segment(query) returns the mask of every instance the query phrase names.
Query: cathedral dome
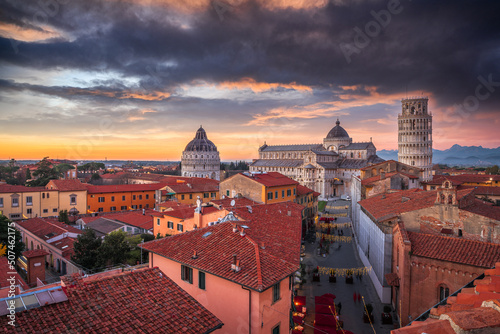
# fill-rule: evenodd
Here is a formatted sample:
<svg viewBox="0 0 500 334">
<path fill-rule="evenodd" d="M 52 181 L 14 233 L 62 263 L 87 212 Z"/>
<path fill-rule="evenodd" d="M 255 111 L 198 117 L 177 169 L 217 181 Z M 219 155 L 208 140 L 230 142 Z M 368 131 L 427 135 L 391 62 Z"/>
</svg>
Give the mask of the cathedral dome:
<svg viewBox="0 0 500 334">
<path fill-rule="evenodd" d="M 216 153 L 217 149 L 214 143 L 209 140 L 208 139 L 205 131 L 200 125 L 200 127 L 197 131 L 194 139 L 188 143 L 185 149 L 185 151 L 207 151 L 211 152 L 212 151 Z"/>
<path fill-rule="evenodd" d="M 337 118 L 336 125 L 336 126 L 331 129 L 326 138 L 328 139 L 341 138 L 349 138 L 349 136 L 347 132 L 344 128 L 340 126 L 340 122 Z"/>
</svg>

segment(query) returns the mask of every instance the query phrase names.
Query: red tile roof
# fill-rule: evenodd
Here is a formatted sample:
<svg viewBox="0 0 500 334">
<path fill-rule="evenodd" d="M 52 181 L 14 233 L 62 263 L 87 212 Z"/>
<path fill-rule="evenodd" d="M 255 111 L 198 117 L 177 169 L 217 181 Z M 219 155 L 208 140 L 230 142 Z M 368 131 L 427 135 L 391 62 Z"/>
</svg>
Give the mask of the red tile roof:
<svg viewBox="0 0 500 334">
<path fill-rule="evenodd" d="M 66 301 L 31 309 L 27 311 L 16 313 L 16 327 L 9 326 L 7 317 L 0 317 L 0 331 L 7 333 L 40 333 L 49 331 L 56 333 L 161 333 L 183 333 L 190 334 L 208 333 L 222 326 L 222 322 L 170 279 L 157 268 L 153 268 L 134 271 L 112 276 L 93 279 L 84 279 L 77 276 L 64 276 L 63 281 L 63 289 L 69 299 Z"/>
<path fill-rule="evenodd" d="M 78 179 L 70 179 L 68 180 L 52 180 L 46 185 L 46 189 L 56 189 L 60 191 L 82 191 L 87 190 L 86 184 L 81 183 Z"/>
<path fill-rule="evenodd" d="M 460 186 L 459 190 L 460 189 L 474 189 L 474 193 L 477 195 L 497 196 L 500 196 L 500 187 L 492 186 L 470 186 L 464 185 L 466 186 Z"/>
<path fill-rule="evenodd" d="M 311 189 L 307 187 L 303 186 L 299 184 L 298 186 L 297 184 L 297 196 L 307 195 L 307 194 L 311 193 L 315 193 L 314 190 Z"/>
<path fill-rule="evenodd" d="M 81 231 L 73 227 L 66 224 L 60 222 L 56 219 L 46 218 L 32 218 L 27 220 L 17 221 L 15 224 L 27 230 L 43 240 L 47 240 L 52 238 L 63 233 L 68 232 L 79 234 L 81 233 Z M 48 237 L 48 235 L 52 235 Z"/>
<path fill-rule="evenodd" d="M 266 205 L 254 205 L 251 214 L 246 207 L 235 210 L 235 214 L 243 220 L 238 222 L 249 227 L 243 237 L 238 233 L 233 232 L 233 226 L 231 222 L 227 222 L 153 241 L 144 244 L 144 248 L 156 254 L 248 287 L 258 291 L 264 290 L 296 271 L 299 266 L 300 257 L 301 217 L 302 206 L 291 202 Z M 237 257 L 242 268 L 238 273 L 230 270 L 234 253 Z M 198 256 L 195 260 L 191 257 L 196 250 Z M 203 237 L 207 232 L 211 232 L 209 236 Z"/>
<path fill-rule="evenodd" d="M 153 210 L 145 210 L 144 216 L 141 209 L 136 211 L 129 211 L 113 213 L 100 214 L 96 216 L 81 217 L 81 219 L 87 224 L 91 222 L 100 218 L 104 218 L 121 222 L 133 226 L 149 230 L 153 228 L 153 216 L 157 216 L 162 217 L 162 213 L 157 212 Z"/>
<path fill-rule="evenodd" d="M 46 187 L 28 187 L 20 185 L 15 185 L 1 184 L 0 187 L 0 193 L 16 193 L 35 192 L 39 192 L 43 191 L 45 192 L 48 190 L 44 188 Z"/>
<path fill-rule="evenodd" d="M 460 175 L 438 175 L 434 176 L 432 180 L 426 183 L 428 184 L 437 185 L 441 185 L 445 179 L 451 180 L 453 184 L 472 183 L 478 183 L 487 182 L 491 179 L 495 181 L 500 181 L 500 175 L 493 175 L 471 174 L 462 174 Z"/>
<path fill-rule="evenodd" d="M 259 173 L 248 175 L 243 174 L 245 173 L 240 173 L 240 174 L 261 184 L 267 187 L 281 186 L 290 185 L 298 185 L 298 182 L 282 174 L 277 172 L 266 172 L 264 173 Z"/>
<path fill-rule="evenodd" d="M 490 203 L 486 203 L 479 199 L 475 199 L 471 205 L 460 208 L 463 210 L 483 216 L 487 217 L 500 221 L 500 206 L 495 206 Z"/>
<path fill-rule="evenodd" d="M 33 250 L 28 250 L 23 252 L 22 255 L 26 257 L 27 258 L 31 258 L 36 257 L 49 255 L 50 254 L 46 251 L 42 249 L 37 249 Z"/>
<path fill-rule="evenodd" d="M 224 199 L 214 200 L 213 200 L 209 203 L 212 203 L 218 206 L 221 206 L 226 209 L 231 210 L 232 207 L 231 204 L 234 199 L 235 206 L 233 207 L 244 207 L 253 205 L 257 204 L 255 201 L 248 199 L 244 197 L 237 198 L 233 198 L 225 197 Z"/>
<path fill-rule="evenodd" d="M 411 244 L 411 248 L 413 256 L 418 256 L 440 260 L 450 262 L 465 264 L 478 267 L 489 268 L 493 267 L 497 261 L 500 261 L 500 244 L 496 244 L 453 237 L 426 234 L 416 232 L 406 231 Z"/>
<path fill-rule="evenodd" d="M 109 193 L 124 192 L 131 192 L 150 191 L 154 191 L 160 189 L 166 185 L 162 183 L 154 183 L 152 184 L 133 184 L 111 185 L 87 185 L 87 189 L 89 194 Z"/>
<path fill-rule="evenodd" d="M 194 217 L 194 208 L 178 208 L 180 209 L 176 209 L 168 211 L 162 212 L 163 216 L 166 217 L 173 217 L 181 219 L 186 219 Z"/>
<path fill-rule="evenodd" d="M 391 331 L 391 334 L 422 334 L 420 333 L 435 334 L 476 333 L 496 333 L 500 327 L 500 262 L 496 262 L 495 269 L 490 269 L 485 271 L 485 277 L 474 282 L 475 288 L 464 288 L 459 292 L 457 296 L 448 297 L 447 304 L 431 309 L 429 318 L 424 321 L 415 321 L 411 325 L 395 330 Z"/>
<path fill-rule="evenodd" d="M 399 174 L 407 177 L 411 179 L 419 179 L 419 177 L 411 174 L 400 172 L 391 172 L 385 174 L 385 179 L 390 178 L 395 175 Z M 382 180 L 381 175 L 377 175 L 363 180 L 361 182 L 363 186 L 367 186 L 378 181 Z"/>
<path fill-rule="evenodd" d="M 433 206 L 436 198 L 436 191 L 425 191 L 418 189 L 409 189 L 411 190 L 398 191 L 398 192 L 382 194 L 361 201 L 358 203 L 376 219 L 381 220 L 391 218 L 396 216 L 402 213 L 417 210 L 424 208 Z"/>
</svg>

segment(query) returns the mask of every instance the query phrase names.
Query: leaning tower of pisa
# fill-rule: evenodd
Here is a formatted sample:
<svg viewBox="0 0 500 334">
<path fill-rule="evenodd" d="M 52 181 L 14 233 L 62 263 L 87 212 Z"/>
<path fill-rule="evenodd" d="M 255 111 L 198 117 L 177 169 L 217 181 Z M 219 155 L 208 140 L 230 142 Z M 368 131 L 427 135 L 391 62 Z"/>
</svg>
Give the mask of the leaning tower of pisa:
<svg viewBox="0 0 500 334">
<path fill-rule="evenodd" d="M 423 169 L 423 181 L 428 181 L 432 179 L 432 115 L 428 109 L 428 97 L 409 97 L 402 100 L 402 112 L 398 116 L 398 161 L 403 163 Z"/>
</svg>

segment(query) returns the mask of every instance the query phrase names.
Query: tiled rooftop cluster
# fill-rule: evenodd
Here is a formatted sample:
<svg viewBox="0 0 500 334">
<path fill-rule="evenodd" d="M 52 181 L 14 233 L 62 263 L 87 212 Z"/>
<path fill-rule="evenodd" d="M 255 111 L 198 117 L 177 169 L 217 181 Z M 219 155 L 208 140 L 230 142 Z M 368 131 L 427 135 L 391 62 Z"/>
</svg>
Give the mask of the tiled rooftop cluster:
<svg viewBox="0 0 500 334">
<path fill-rule="evenodd" d="M 192 267 L 224 278 L 258 291 L 262 291 L 294 272 L 299 267 L 299 252 L 301 233 L 301 213 L 303 206 L 289 202 L 272 204 L 251 206 L 251 210 L 245 206 L 233 207 L 233 211 L 240 221 L 227 222 L 153 241 L 144 244 L 145 249 L 162 256 Z M 242 267 L 238 272 L 231 270 L 234 254 Z"/>
<path fill-rule="evenodd" d="M 7 317 L 0 317 L 0 331 L 6 333 L 160 333 L 208 333 L 222 326 L 222 322 L 177 285 L 157 268 L 138 270 L 112 276 L 86 279 L 78 275 L 72 276 L 66 276 L 63 280 L 63 288 L 68 300 L 35 308 L 16 314 L 16 327 L 9 326 Z"/>
<path fill-rule="evenodd" d="M 411 243 L 411 247 L 412 255 L 435 259 L 450 262 L 465 264 L 478 267 L 490 268 L 494 266 L 497 261 L 500 261 L 500 244 L 496 244 L 459 238 L 406 231 L 407 238 Z"/>
<path fill-rule="evenodd" d="M 418 189 L 411 189 L 409 190 L 399 191 L 392 193 L 381 194 L 361 201 L 358 203 L 377 220 L 387 219 L 398 216 L 401 213 L 413 211 L 434 206 L 436 199 L 437 191 L 425 191 Z M 500 221 L 500 207 L 493 206 L 478 199 L 472 199 L 471 204 L 464 205 L 460 204 L 460 209 L 495 219 Z M 461 189 L 457 191 L 457 202 L 463 203 L 462 199 L 473 195 L 474 188 Z"/>
<path fill-rule="evenodd" d="M 264 173 L 259 173 L 251 174 L 243 173 L 241 174 L 265 186 L 270 187 L 277 186 L 294 185 L 298 185 L 299 183 L 288 177 L 280 173 L 276 172 L 268 172 Z"/>
<path fill-rule="evenodd" d="M 423 333 L 432 334 L 479 333 L 498 333 L 500 330 L 500 262 L 497 262 L 494 269 L 489 269 L 485 271 L 485 277 L 474 282 L 475 287 L 469 288 L 464 288 L 455 296 L 448 297 L 446 305 L 441 305 L 430 310 L 430 318 L 422 322 L 418 321 L 413 322 L 410 326 L 391 331 L 392 334 L 419 334 Z"/>
</svg>

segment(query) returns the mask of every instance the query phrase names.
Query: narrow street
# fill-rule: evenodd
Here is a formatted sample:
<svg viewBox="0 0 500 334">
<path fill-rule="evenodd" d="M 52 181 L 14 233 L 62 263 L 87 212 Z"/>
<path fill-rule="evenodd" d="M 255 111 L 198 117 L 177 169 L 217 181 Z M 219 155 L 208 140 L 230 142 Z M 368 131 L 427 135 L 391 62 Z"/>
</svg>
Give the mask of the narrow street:
<svg viewBox="0 0 500 334">
<path fill-rule="evenodd" d="M 318 266 L 322 267 L 346 269 L 364 267 L 358 256 L 354 242 L 335 242 L 330 245 L 328 254 L 324 257 L 317 254 L 320 238 L 316 237 L 315 241 L 311 242 L 311 233 L 305 243 L 305 256 L 302 263 L 306 264 L 306 282 L 298 291 L 298 295 L 307 297 L 307 315 L 304 321 L 311 326 L 305 326 L 304 333 L 314 333 L 313 325 L 315 317 L 315 307 L 314 296 L 319 296 L 326 293 L 336 294 L 335 304 L 341 303 L 340 319 L 344 324 L 343 329 L 351 331 L 355 334 L 366 334 L 375 333 L 379 334 L 390 333 L 390 330 L 394 329 L 394 325 L 381 325 L 381 316 L 383 307 L 368 276 L 364 275 L 361 279 L 354 277 L 353 284 L 347 284 L 345 278 L 338 275 L 335 283 L 329 281 L 329 274 L 320 274 L 320 282 L 312 282 L 312 270 Z M 327 203 L 325 212 L 342 216 L 350 210 L 344 208 L 350 205 L 350 202 L 343 200 L 332 200 Z M 363 295 L 366 304 L 373 304 L 374 328 L 368 323 L 363 323 L 363 301 L 353 300 L 354 293 Z M 350 228 L 341 228 L 341 235 L 348 237 L 352 236 Z M 351 222 L 349 217 L 339 217 L 335 223 L 339 224 Z"/>
</svg>

